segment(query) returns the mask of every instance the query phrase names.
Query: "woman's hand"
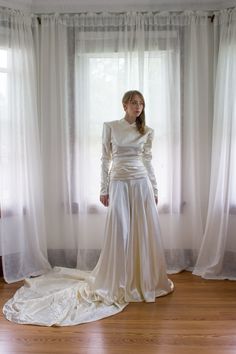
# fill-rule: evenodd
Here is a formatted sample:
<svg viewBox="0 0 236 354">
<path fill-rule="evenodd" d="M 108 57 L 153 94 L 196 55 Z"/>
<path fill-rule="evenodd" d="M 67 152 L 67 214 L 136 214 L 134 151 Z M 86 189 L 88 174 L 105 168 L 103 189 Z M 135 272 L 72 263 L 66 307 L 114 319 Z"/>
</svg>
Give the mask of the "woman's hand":
<svg viewBox="0 0 236 354">
<path fill-rule="evenodd" d="M 101 195 L 100 197 L 100 201 L 103 205 L 107 207 L 109 204 L 109 195 Z"/>
</svg>

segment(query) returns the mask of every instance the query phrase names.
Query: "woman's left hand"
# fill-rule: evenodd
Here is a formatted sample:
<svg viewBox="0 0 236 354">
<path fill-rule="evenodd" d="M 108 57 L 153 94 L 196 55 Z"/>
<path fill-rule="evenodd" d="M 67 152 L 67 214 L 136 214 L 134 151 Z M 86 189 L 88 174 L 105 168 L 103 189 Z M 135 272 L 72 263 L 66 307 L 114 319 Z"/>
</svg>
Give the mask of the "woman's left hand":
<svg viewBox="0 0 236 354">
<path fill-rule="evenodd" d="M 109 205 L 109 195 L 100 195 L 100 201 L 104 206 L 108 207 Z"/>
</svg>

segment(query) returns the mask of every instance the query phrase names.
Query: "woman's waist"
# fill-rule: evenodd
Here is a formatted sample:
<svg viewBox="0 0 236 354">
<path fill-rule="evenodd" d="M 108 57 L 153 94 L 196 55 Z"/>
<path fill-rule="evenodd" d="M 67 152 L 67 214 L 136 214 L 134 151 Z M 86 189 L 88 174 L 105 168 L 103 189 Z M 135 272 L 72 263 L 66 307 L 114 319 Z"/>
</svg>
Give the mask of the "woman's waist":
<svg viewBox="0 0 236 354">
<path fill-rule="evenodd" d="M 137 158 L 138 159 L 125 159 L 119 160 L 121 159 L 113 160 L 113 162 L 111 172 L 111 176 L 110 174 L 111 179 L 121 179 L 138 178 L 143 177 L 147 175 L 147 171 L 141 159 Z"/>
</svg>

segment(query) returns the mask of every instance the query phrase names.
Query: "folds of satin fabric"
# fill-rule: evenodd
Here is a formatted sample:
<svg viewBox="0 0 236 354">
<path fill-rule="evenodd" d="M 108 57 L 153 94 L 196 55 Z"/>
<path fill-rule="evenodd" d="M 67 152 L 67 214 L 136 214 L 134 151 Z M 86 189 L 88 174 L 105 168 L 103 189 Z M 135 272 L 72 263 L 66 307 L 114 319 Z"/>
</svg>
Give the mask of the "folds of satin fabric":
<svg viewBox="0 0 236 354">
<path fill-rule="evenodd" d="M 112 180 L 110 184 L 110 204 L 106 221 L 105 232 L 105 238 L 100 258 L 96 267 L 93 272 L 94 280 L 94 285 L 96 289 L 103 289 L 106 298 L 121 300 L 127 302 L 134 302 L 139 301 L 154 302 L 156 297 L 168 294 L 173 290 L 173 284 L 167 277 L 166 270 L 166 266 L 157 211 L 152 186 L 147 176 L 139 179 L 123 181 L 116 180 Z"/>
<path fill-rule="evenodd" d="M 80 271 L 75 269 L 60 268 L 56 267 L 51 272 L 36 278 L 25 280 L 25 285 L 16 292 L 13 298 L 4 305 L 3 312 L 8 320 L 21 324 L 30 324 L 46 326 L 69 326 L 94 321 L 120 312 L 128 304 L 124 303 L 115 303 L 109 304 L 103 301 L 91 288 L 89 278 L 89 273 Z"/>
<path fill-rule="evenodd" d="M 137 302 L 141 301 L 154 302 L 156 297 L 163 296 L 173 291 L 173 284 L 167 277 L 166 268 L 157 213 L 152 186 L 148 177 L 125 181 L 112 180 L 110 188 L 110 204 L 108 211 L 105 229 L 105 236 L 101 254 L 96 267 L 92 272 L 85 272 L 74 269 L 55 268 L 49 273 L 39 277 L 26 280 L 24 286 L 16 292 L 15 296 L 6 303 L 3 310 L 6 317 L 10 320 L 18 323 L 33 324 L 49 326 L 61 326 L 74 325 L 97 320 L 117 313 L 123 310 L 129 302 Z"/>
</svg>

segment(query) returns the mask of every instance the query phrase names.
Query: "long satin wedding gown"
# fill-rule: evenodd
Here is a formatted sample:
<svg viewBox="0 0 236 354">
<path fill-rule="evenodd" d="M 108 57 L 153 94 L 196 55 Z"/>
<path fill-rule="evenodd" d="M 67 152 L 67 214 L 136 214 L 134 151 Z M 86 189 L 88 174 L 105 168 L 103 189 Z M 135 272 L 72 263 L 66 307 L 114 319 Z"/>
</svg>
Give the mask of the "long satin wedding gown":
<svg viewBox="0 0 236 354">
<path fill-rule="evenodd" d="M 104 243 L 98 263 L 93 271 L 89 272 L 72 269 L 56 267 L 48 273 L 35 278 L 26 279 L 24 284 L 4 306 L 3 311 L 7 319 L 22 324 L 31 324 L 49 326 L 63 326 L 74 325 L 97 320 L 117 313 L 123 310 L 129 302 L 154 302 L 156 297 L 163 296 L 173 291 L 173 283 L 167 278 L 163 248 L 161 238 L 157 211 L 154 197 L 157 193 L 156 181 L 151 162 L 151 151 L 153 135 L 153 129 L 146 127 L 146 132 L 143 136 L 137 131 L 136 124 L 130 124 L 124 119 L 115 121 L 104 123 L 103 138 L 101 195 L 109 194 L 109 204 L 105 228 Z"/>
</svg>

